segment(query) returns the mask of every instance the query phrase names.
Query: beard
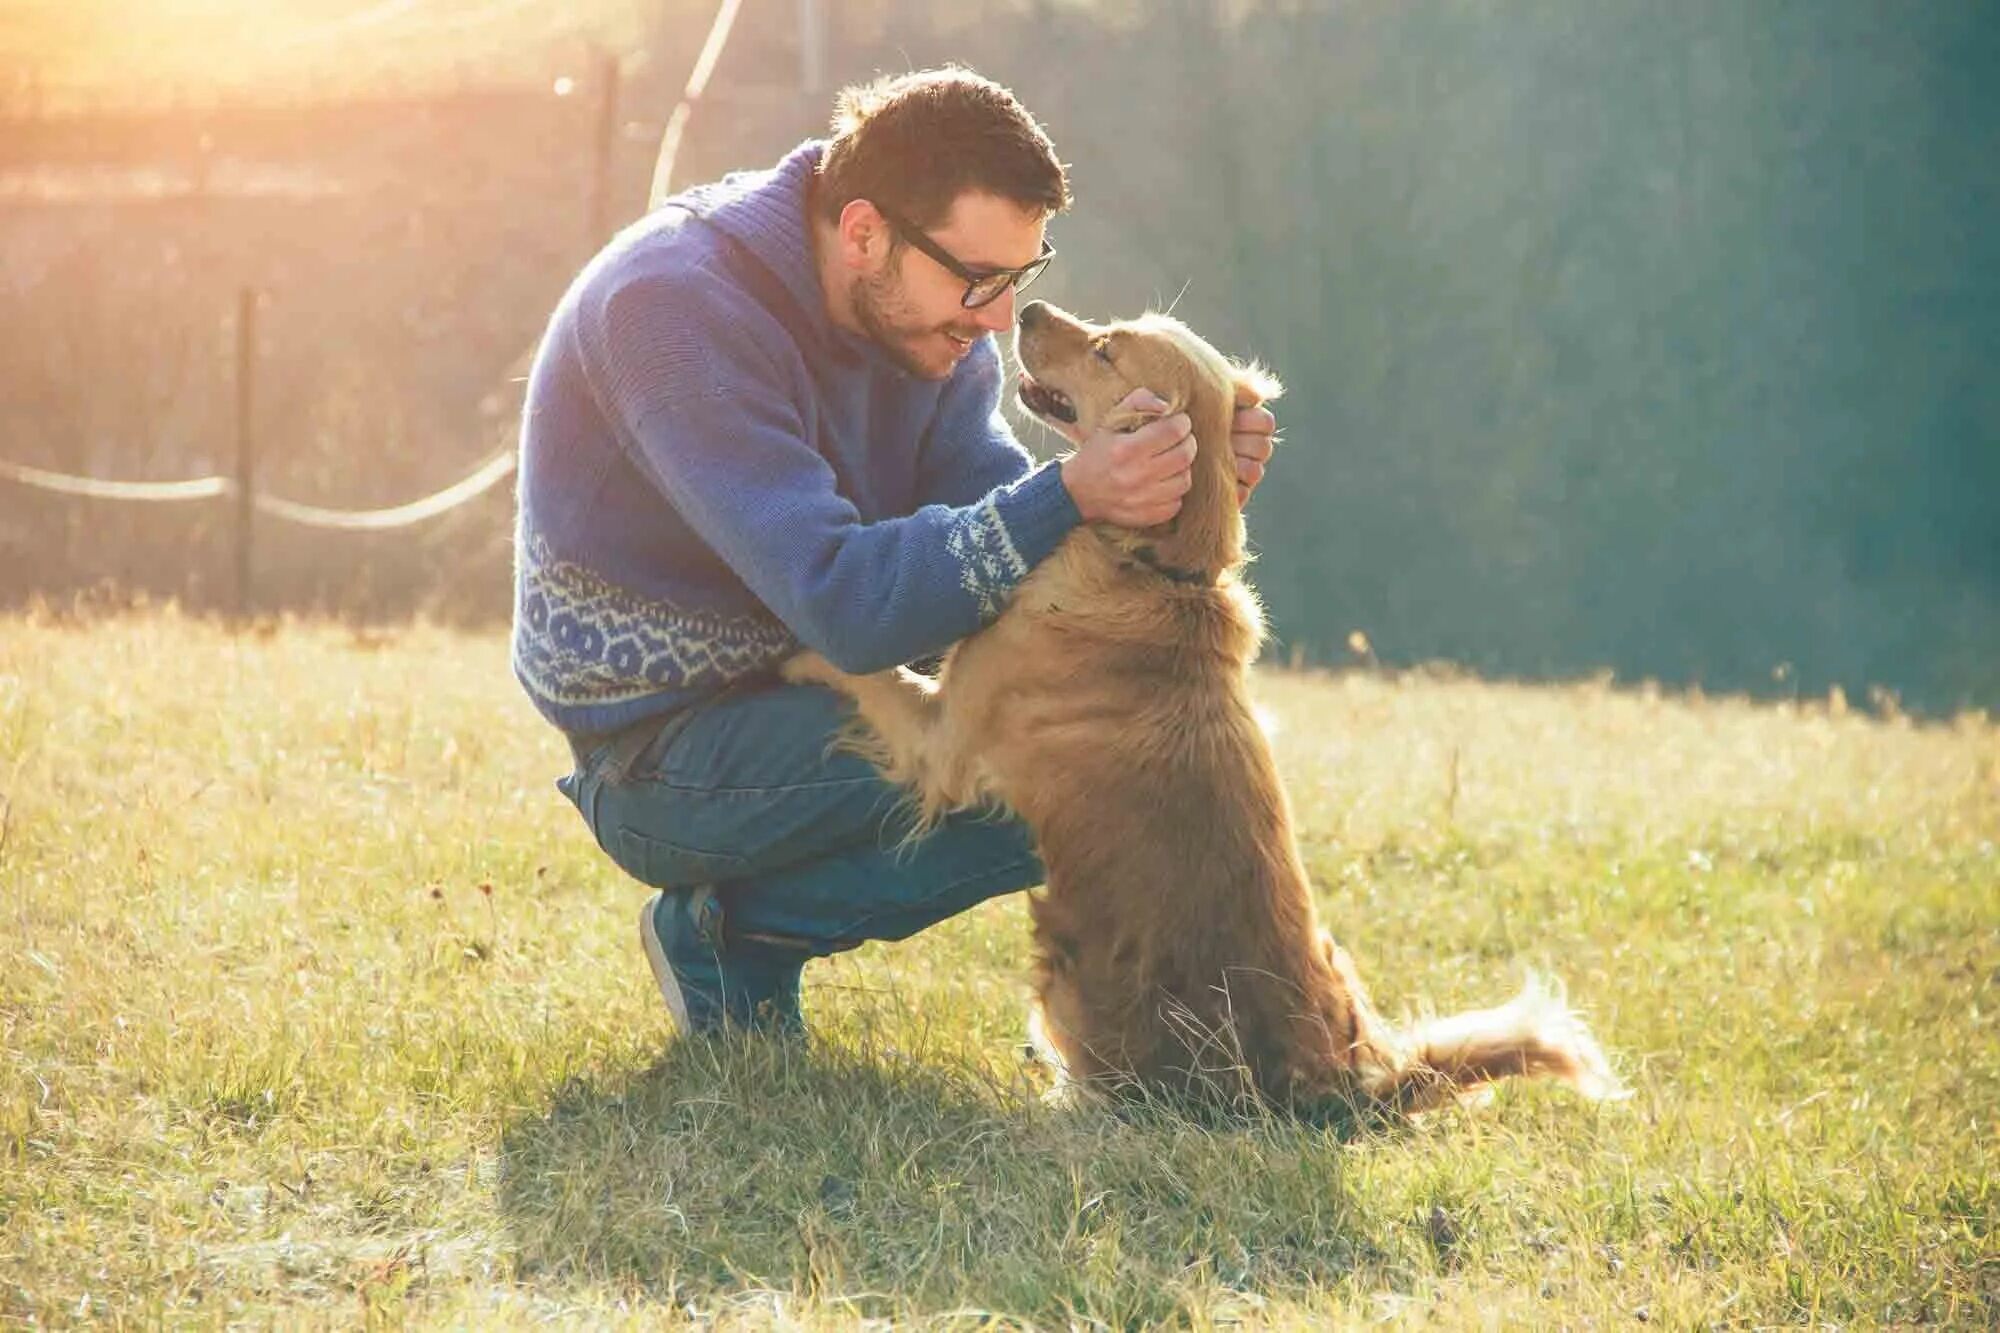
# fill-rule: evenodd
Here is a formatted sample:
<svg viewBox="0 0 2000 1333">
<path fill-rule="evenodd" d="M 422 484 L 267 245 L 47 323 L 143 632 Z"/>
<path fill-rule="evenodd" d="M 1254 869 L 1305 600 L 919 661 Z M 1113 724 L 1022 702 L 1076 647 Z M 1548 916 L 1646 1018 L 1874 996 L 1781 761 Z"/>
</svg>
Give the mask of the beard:
<svg viewBox="0 0 2000 1333">
<path fill-rule="evenodd" d="M 975 340 L 987 331 L 980 327 L 951 321 L 941 324 L 924 319 L 904 294 L 899 265 L 858 280 L 853 293 L 854 316 L 863 333 L 910 375 L 927 381 L 947 378 L 969 349 L 949 340 L 953 336 Z"/>
</svg>

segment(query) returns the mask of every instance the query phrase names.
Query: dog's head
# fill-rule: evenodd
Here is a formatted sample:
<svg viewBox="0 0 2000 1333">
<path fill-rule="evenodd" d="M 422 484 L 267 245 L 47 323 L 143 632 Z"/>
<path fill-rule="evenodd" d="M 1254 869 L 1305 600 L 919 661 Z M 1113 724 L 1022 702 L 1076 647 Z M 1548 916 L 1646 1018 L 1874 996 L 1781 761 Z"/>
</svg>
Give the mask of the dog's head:
<svg viewBox="0 0 2000 1333">
<path fill-rule="evenodd" d="M 1198 448 L 1192 487 L 1175 519 L 1142 535 L 1164 562 L 1214 573 L 1241 561 L 1242 537 L 1229 429 L 1236 409 L 1276 397 L 1282 387 L 1264 370 L 1231 362 L 1175 318 L 1157 312 L 1107 325 L 1092 325 L 1039 300 L 1021 308 L 1016 339 L 1017 358 L 1022 368 L 1019 399 L 1028 410 L 1074 439 L 1098 429 L 1134 430 L 1149 417 L 1119 411 L 1119 403 L 1135 388 L 1147 387 L 1167 402 L 1169 411 L 1189 414 Z"/>
</svg>

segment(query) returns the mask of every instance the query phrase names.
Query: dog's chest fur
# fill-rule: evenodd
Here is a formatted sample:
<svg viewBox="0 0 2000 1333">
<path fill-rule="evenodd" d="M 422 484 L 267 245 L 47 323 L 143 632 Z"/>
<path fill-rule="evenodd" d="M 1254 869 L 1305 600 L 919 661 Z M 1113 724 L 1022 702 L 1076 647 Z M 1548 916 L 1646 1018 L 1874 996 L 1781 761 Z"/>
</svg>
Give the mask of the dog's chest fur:
<svg viewBox="0 0 2000 1333">
<path fill-rule="evenodd" d="M 1157 722 L 1247 701 L 1246 672 L 1262 635 L 1262 622 L 1254 594 L 1230 571 L 1214 586 L 1193 587 L 1169 579 L 1129 558 L 1112 540 L 1093 530 L 1081 528 L 1021 584 L 1006 615 L 953 650 L 943 672 L 954 710 L 978 734 L 1001 741 L 985 761 L 995 792 L 1033 820 L 1009 771 L 1032 769 L 1047 786 L 1050 766 L 1041 759 L 1047 745 L 1082 740 L 1115 725 L 1127 741 L 1158 733 Z M 1010 764 L 1013 743 L 1038 750 Z M 1150 732 L 1131 731 L 1139 723 L 1155 724 Z"/>
</svg>

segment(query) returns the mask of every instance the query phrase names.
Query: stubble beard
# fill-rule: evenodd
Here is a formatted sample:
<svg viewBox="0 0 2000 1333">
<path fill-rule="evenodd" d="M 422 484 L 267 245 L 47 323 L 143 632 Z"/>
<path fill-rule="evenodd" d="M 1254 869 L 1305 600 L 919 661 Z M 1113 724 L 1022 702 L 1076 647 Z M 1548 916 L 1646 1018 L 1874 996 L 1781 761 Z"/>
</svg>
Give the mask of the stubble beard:
<svg viewBox="0 0 2000 1333">
<path fill-rule="evenodd" d="M 858 279 L 853 293 L 854 318 L 864 334 L 908 373 L 920 379 L 937 380 L 948 378 L 964 353 L 942 366 L 920 359 L 919 348 L 926 345 L 941 347 L 946 345 L 939 336 L 945 332 L 966 333 L 949 325 L 926 324 L 912 317 L 903 293 L 899 272 L 892 269 Z M 983 329 L 970 332 L 975 341 Z"/>
</svg>

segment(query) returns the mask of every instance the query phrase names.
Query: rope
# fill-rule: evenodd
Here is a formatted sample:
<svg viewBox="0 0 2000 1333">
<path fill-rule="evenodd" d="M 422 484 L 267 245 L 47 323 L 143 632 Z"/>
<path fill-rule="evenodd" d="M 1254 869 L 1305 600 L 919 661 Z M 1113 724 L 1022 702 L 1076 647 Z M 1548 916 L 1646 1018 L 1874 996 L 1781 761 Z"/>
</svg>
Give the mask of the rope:
<svg viewBox="0 0 2000 1333">
<path fill-rule="evenodd" d="M 671 180 L 684 129 L 728 40 L 741 0 L 722 0 L 682 95 L 671 116 L 665 131 L 650 187 L 648 207 L 656 207 L 671 195 Z"/>
<path fill-rule="evenodd" d="M 215 498 L 235 491 L 235 481 L 222 475 L 177 482 L 148 482 L 108 481 L 34 468 L 0 459 L 0 475 L 21 484 L 61 493 L 97 498 L 133 501 L 175 502 Z"/>
<path fill-rule="evenodd" d="M 340 510 L 305 504 L 259 492 L 253 494 L 252 502 L 261 513 L 304 526 L 343 530 L 383 530 L 410 526 L 454 509 L 476 497 L 516 470 L 516 451 L 510 446 L 490 458 L 465 479 L 430 495 L 395 507 L 368 510 Z M 237 493 L 235 480 L 218 475 L 184 482 L 132 482 L 110 481 L 59 473 L 0 460 L 0 476 L 21 484 L 55 492 L 94 498 L 152 502 L 209 499 Z"/>
<path fill-rule="evenodd" d="M 308 505 L 261 493 L 252 497 L 258 511 L 299 525 L 342 530 L 381 530 L 409 526 L 454 509 L 476 497 L 513 472 L 517 461 L 511 445 L 463 480 L 429 496 L 394 507 L 359 511 L 339 510 Z"/>
<path fill-rule="evenodd" d="M 489 459 L 465 479 L 432 495 L 391 508 L 351 511 L 310 505 L 259 492 L 251 498 L 258 511 L 303 526 L 343 530 L 382 530 L 414 525 L 468 502 L 514 471 L 517 459 L 511 447 Z M 136 501 L 181 501 L 212 498 L 236 493 L 235 481 L 221 476 L 166 483 L 105 481 L 29 467 L 0 459 L 0 477 L 41 489 L 87 497 Z M 649 208 L 670 196 L 672 175 L 684 130 L 728 42 L 742 0 L 721 0 L 708 34 L 664 134 L 649 193 Z M 414 9 L 417 0 L 382 0 L 309 30 L 313 38 L 390 21 Z M 431 27 L 457 27 L 525 7 L 533 0 L 496 0 L 481 10 L 432 18 Z M 279 45 L 294 44 L 296 34 Z"/>
</svg>

